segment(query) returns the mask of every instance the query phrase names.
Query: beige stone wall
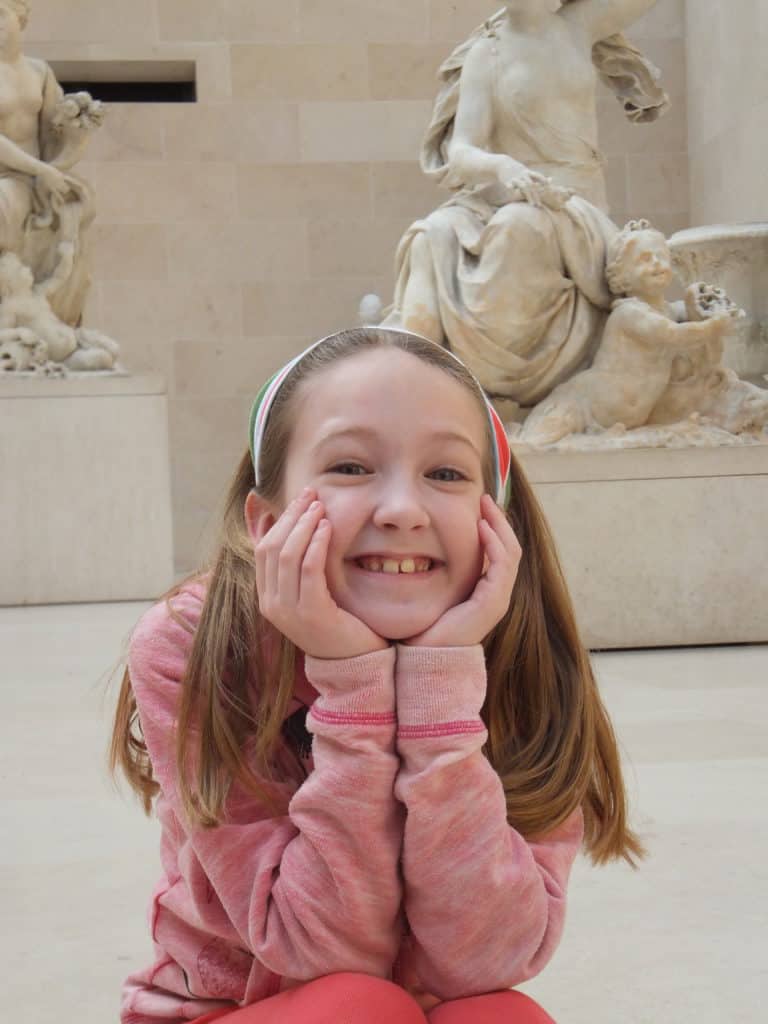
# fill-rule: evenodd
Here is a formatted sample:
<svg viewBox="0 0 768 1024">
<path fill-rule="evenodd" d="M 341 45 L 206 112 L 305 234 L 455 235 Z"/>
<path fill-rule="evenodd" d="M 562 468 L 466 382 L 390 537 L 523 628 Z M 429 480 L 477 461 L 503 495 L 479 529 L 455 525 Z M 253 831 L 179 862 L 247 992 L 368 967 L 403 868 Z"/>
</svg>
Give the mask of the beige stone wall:
<svg viewBox="0 0 768 1024">
<path fill-rule="evenodd" d="M 98 189 L 95 282 L 87 318 L 121 340 L 129 368 L 164 372 L 169 382 L 177 564 L 193 566 L 217 501 L 245 444 L 250 398 L 265 377 L 312 338 L 354 322 L 360 297 L 370 290 L 391 297 L 395 245 L 408 223 L 432 209 L 441 196 L 420 174 L 416 157 L 430 113 L 437 65 L 466 33 L 496 9 L 491 0 L 124 0 L 34 0 L 26 50 L 53 62 L 191 59 L 198 64 L 199 102 L 194 105 L 116 105 L 81 169 Z M 662 68 L 676 107 L 664 121 L 653 127 L 631 127 L 607 92 L 600 96 L 600 114 L 612 204 L 617 220 L 647 215 L 669 232 L 688 224 L 683 0 L 662 0 L 632 35 Z"/>
<path fill-rule="evenodd" d="M 662 81 L 671 99 L 671 108 L 658 122 L 648 125 L 633 125 L 625 117 L 619 105 L 607 89 L 602 89 L 599 103 L 601 144 L 606 159 L 609 194 L 612 216 L 620 224 L 631 218 L 646 217 L 668 235 L 689 225 L 689 172 L 687 154 L 687 96 L 686 71 L 685 0 L 659 0 L 657 6 L 629 32 L 631 40 L 662 70 Z"/>
<path fill-rule="evenodd" d="M 728 222 L 765 221 L 768 217 L 768 42 L 768 2 L 764 0 L 741 0 L 729 6 L 716 0 L 687 0 L 689 120 L 689 143 L 691 174 L 691 221 L 693 225 Z"/>
</svg>

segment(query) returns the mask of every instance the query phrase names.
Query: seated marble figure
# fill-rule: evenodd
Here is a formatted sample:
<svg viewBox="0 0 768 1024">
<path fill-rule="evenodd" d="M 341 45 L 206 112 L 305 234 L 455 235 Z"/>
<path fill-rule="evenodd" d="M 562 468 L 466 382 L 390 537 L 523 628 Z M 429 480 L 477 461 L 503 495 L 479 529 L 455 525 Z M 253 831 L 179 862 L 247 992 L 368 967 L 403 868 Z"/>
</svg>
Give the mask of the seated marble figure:
<svg viewBox="0 0 768 1024">
<path fill-rule="evenodd" d="M 550 445 L 573 433 L 593 432 L 617 427 L 629 430 L 649 425 L 677 422 L 690 416 L 705 417 L 711 423 L 733 433 L 768 421 L 768 391 L 752 386 L 721 366 L 724 334 L 734 319 L 744 314 L 720 290 L 698 282 L 687 288 L 684 302 L 669 303 L 664 296 L 673 276 L 671 254 L 664 235 L 652 229 L 647 221 L 629 222 L 610 250 L 606 276 L 616 298 L 592 366 L 556 387 L 529 415 L 517 440 L 532 445 Z"/>
<path fill-rule="evenodd" d="M 556 9 L 544 0 L 513 0 L 458 48 L 441 67 L 442 86 L 422 152 L 422 170 L 453 194 L 447 202 L 408 229 L 399 245 L 394 303 L 383 323 L 412 330 L 450 348 L 471 368 L 489 394 L 528 407 L 543 399 L 557 384 L 591 363 L 612 301 L 605 277 L 606 254 L 619 229 L 608 216 L 603 161 L 598 149 L 596 99 L 598 78 L 609 85 L 632 122 L 650 122 L 669 105 L 656 68 L 620 33 L 655 4 L 655 0 L 569 0 Z"/>
</svg>

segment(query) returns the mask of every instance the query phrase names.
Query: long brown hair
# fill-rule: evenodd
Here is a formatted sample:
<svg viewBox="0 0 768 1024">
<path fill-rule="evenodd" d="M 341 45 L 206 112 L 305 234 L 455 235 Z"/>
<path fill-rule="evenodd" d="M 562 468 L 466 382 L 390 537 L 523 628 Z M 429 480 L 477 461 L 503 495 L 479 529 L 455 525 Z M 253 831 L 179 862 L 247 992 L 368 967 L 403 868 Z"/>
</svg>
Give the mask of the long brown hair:
<svg viewBox="0 0 768 1024">
<path fill-rule="evenodd" d="M 596 864 L 621 857 L 631 862 L 643 855 L 642 845 L 627 824 L 626 799 L 616 741 L 578 631 L 552 537 L 530 485 L 513 456 L 510 497 L 506 511 L 522 548 L 522 558 L 508 611 L 484 642 L 488 677 L 487 697 L 481 713 L 489 734 L 483 752 L 503 782 L 509 823 L 529 839 L 547 834 L 581 806 L 585 820 L 585 846 Z M 189 819 L 208 827 L 224 821 L 226 796 L 235 781 L 264 801 L 275 815 L 286 811 L 285 800 L 276 797 L 274 763 L 293 690 L 296 647 L 273 630 L 259 614 L 254 580 L 252 548 L 244 515 L 245 501 L 255 482 L 249 452 L 241 460 L 227 496 L 217 553 L 207 568 L 207 592 L 186 671 L 177 727 L 177 756 L 181 794 Z M 443 348 L 413 335 L 374 327 L 341 332 L 311 351 L 286 378 L 271 409 L 261 449 L 259 494 L 266 502 L 279 502 L 298 395 L 304 382 L 340 360 L 365 351 L 388 346 L 403 350 L 447 373 L 469 390 L 485 413 L 484 397 L 472 375 Z M 112 768 L 121 767 L 149 810 L 158 789 L 142 736 L 129 675 L 126 670 L 118 705 L 110 753 Z M 279 668 L 273 673 L 266 671 L 261 642 L 270 634 L 279 642 Z M 484 471 L 486 489 L 493 492 L 490 425 Z M 260 698 L 253 711 L 247 695 L 255 679 Z M 169 602 L 182 584 L 165 596 Z"/>
</svg>

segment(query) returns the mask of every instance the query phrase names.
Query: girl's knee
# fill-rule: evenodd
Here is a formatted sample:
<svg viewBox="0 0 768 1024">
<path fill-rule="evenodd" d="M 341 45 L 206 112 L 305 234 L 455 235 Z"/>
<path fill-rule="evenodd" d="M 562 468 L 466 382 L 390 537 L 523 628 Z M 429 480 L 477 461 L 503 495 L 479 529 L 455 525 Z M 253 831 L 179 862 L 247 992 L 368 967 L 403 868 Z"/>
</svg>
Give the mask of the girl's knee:
<svg viewBox="0 0 768 1024">
<path fill-rule="evenodd" d="M 517 1024 L 556 1024 L 553 1020 L 539 1004 L 525 994 L 515 990 L 506 990 L 442 1003 L 429 1013 L 429 1024 L 498 1024 L 502 1021 Z"/>
<path fill-rule="evenodd" d="M 379 1024 L 425 1024 L 426 1019 L 418 1004 L 404 989 L 392 982 L 377 977 L 351 972 L 331 975 L 314 982 L 315 992 L 333 1000 L 339 1024 Z"/>
</svg>

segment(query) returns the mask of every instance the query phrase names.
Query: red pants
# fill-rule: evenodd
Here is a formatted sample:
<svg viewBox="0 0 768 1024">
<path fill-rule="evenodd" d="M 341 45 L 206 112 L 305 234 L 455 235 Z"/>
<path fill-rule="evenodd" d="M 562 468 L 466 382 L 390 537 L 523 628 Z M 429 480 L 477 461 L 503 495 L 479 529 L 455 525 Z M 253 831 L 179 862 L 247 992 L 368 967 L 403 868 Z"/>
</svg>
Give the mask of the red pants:
<svg viewBox="0 0 768 1024">
<path fill-rule="evenodd" d="M 341 973 L 323 977 L 236 1011 L 221 1011 L 198 1019 L 195 1024 L 216 1021 L 222 1024 L 426 1024 L 513 1024 L 554 1024 L 552 1018 L 530 998 L 517 991 L 504 991 L 446 1002 L 425 1013 L 405 990 L 391 982 L 365 975 L 352 973 Z"/>
</svg>

